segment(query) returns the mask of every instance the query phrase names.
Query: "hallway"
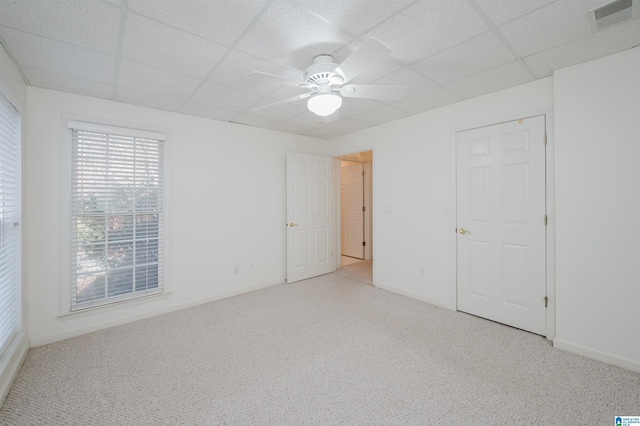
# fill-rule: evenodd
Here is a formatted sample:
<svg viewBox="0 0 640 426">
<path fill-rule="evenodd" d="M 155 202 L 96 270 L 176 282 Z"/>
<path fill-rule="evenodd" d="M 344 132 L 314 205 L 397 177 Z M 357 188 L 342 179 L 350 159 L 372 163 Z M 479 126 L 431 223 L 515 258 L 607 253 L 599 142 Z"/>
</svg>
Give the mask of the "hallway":
<svg viewBox="0 0 640 426">
<path fill-rule="evenodd" d="M 366 260 L 362 260 L 346 256 L 342 256 L 341 259 L 342 267 L 336 272 L 341 276 L 353 280 L 371 285 L 373 285 L 372 273 L 373 261 Z"/>
</svg>

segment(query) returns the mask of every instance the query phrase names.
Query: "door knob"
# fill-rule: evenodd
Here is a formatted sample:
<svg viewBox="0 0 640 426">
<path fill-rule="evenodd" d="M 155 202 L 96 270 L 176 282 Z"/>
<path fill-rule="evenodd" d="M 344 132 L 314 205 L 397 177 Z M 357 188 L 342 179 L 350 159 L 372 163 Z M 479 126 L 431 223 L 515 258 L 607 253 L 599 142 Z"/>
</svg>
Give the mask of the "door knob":
<svg viewBox="0 0 640 426">
<path fill-rule="evenodd" d="M 287 225 L 290 227 L 294 227 L 299 226 L 297 225 L 299 224 L 295 223 L 292 222 Z"/>
<path fill-rule="evenodd" d="M 471 232 L 469 231 L 464 228 L 460 228 L 459 233 L 462 234 L 466 234 Z"/>
</svg>

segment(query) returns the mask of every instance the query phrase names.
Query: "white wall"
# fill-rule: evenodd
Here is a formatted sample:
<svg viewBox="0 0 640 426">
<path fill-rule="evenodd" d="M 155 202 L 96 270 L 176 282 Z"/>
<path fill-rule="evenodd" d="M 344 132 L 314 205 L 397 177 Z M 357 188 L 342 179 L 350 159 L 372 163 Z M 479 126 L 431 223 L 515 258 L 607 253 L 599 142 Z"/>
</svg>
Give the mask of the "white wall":
<svg viewBox="0 0 640 426">
<path fill-rule="evenodd" d="M 621 53 L 557 71 L 555 75 L 555 107 L 557 219 L 557 331 L 556 346 L 640 372 L 640 275 L 637 267 L 640 256 L 640 188 L 640 47 Z"/>
<path fill-rule="evenodd" d="M 11 344 L 0 356 L 0 407 L 23 361 L 29 346 L 26 329 L 26 288 L 23 284 L 23 298 L 22 303 L 23 307 L 22 311 L 23 317 L 23 330 L 13 339 Z M 14 105 L 22 113 L 23 131 L 23 141 L 26 128 L 27 92 L 27 87 L 20 73 L 6 53 L 3 47 L 0 44 L 0 90 Z M 27 248 L 23 237 L 23 260 L 26 256 Z M 23 236 L 25 231 L 25 225 L 23 220 L 22 226 Z M 26 209 L 26 204 L 23 202 L 23 213 Z M 25 149 L 23 143 L 23 159 Z M 23 271 L 23 282 L 25 273 Z"/>
<path fill-rule="evenodd" d="M 284 282 L 285 276 L 285 155 L 287 151 L 317 154 L 327 153 L 325 141 L 97 99 L 30 87 L 28 91 L 29 114 L 26 195 L 29 208 L 27 213 L 29 256 L 27 260 L 29 313 L 28 322 L 32 345 L 37 345 L 211 300 L 265 286 Z M 142 127 L 165 128 L 169 133 L 170 155 L 170 243 L 170 296 L 155 298 L 140 304 L 127 304 L 59 317 L 60 268 L 67 265 L 60 265 L 61 133 L 63 113 L 80 115 Z M 233 275 L 233 265 L 240 265 L 240 274 Z M 249 262 L 254 263 L 254 271 L 249 271 Z"/>
<path fill-rule="evenodd" d="M 520 114 L 546 109 L 550 112 L 553 99 L 551 77 L 437 109 L 331 140 L 329 144 L 329 154 L 336 155 L 374 149 L 373 196 L 374 279 L 375 285 L 455 310 L 455 279 L 452 272 L 453 260 L 451 255 L 455 224 L 451 192 L 451 147 L 455 131 L 515 118 Z M 425 268 L 426 279 L 419 278 L 419 268 Z M 450 209 L 448 215 L 442 214 L 445 206 Z"/>
</svg>

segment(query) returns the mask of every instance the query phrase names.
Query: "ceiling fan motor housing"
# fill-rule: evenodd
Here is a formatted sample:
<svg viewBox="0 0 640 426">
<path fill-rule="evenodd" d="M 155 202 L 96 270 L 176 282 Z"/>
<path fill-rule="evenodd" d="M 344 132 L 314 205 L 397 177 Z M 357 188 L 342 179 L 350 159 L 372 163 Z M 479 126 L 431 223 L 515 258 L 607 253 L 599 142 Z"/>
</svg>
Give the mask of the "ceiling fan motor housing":
<svg viewBox="0 0 640 426">
<path fill-rule="evenodd" d="M 334 71 L 337 67 L 337 64 L 335 64 L 332 56 L 327 54 L 325 54 L 316 56 L 313 60 L 313 64 L 304 71 L 303 77 L 305 82 L 315 84 L 317 85 L 332 84 L 335 76 Z"/>
</svg>

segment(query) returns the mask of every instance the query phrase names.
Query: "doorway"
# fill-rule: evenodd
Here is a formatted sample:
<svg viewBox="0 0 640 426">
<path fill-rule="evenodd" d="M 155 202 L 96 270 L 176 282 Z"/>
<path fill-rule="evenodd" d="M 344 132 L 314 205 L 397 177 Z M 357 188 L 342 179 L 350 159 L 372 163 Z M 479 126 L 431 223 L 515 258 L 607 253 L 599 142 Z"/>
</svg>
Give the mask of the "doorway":
<svg viewBox="0 0 640 426">
<path fill-rule="evenodd" d="M 337 199 L 339 206 L 337 210 L 338 214 L 339 231 L 338 235 L 339 261 L 344 273 L 352 273 L 356 280 L 372 284 L 373 255 L 372 218 L 373 154 L 371 150 L 347 155 L 338 158 L 337 162 L 339 166 L 339 195 Z"/>
</svg>

